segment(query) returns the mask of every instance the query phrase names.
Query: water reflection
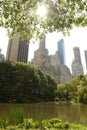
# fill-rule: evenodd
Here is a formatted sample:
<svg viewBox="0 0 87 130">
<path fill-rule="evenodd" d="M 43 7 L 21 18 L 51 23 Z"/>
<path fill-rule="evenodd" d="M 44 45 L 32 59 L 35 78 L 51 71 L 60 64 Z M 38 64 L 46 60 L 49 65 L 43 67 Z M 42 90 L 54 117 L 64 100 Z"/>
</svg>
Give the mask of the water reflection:
<svg viewBox="0 0 87 130">
<path fill-rule="evenodd" d="M 83 105 L 79 106 L 77 105 L 63 104 L 47 103 L 36 103 L 32 104 L 0 104 L 0 115 L 4 113 L 8 114 L 10 110 L 10 109 L 19 108 L 23 108 L 26 116 L 31 117 L 37 120 L 48 119 L 54 117 L 58 117 L 66 121 L 68 120 L 68 121 L 76 123 L 87 124 L 87 105 Z"/>
</svg>

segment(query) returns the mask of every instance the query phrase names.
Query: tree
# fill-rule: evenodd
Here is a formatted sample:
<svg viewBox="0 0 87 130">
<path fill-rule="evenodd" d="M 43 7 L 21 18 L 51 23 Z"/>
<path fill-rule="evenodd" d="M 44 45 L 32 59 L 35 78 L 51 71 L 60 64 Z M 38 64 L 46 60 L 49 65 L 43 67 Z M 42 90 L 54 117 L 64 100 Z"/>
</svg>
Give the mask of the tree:
<svg viewBox="0 0 87 130">
<path fill-rule="evenodd" d="M 44 1 L 40 0 L 0 0 L 0 26 L 3 27 L 7 28 L 7 29 L 9 33 L 14 32 L 14 35 L 16 31 L 17 32 L 25 38 L 31 39 L 31 38 L 35 37 L 35 39 L 38 35 L 38 37 L 45 33 L 50 32 L 56 31 L 60 32 L 61 30 L 64 34 L 69 31 L 68 30 L 73 28 L 75 24 L 75 26 L 86 26 L 87 24 L 87 0 L 42 0 Z M 47 9 L 47 13 L 45 18 L 40 17 L 36 12 L 37 12 L 38 5 L 42 5 L 43 4 L 45 5 Z"/>
<path fill-rule="evenodd" d="M 64 100 L 68 101 L 69 99 L 69 95 L 68 88 L 66 84 L 58 84 L 57 86 L 57 90 L 56 95 L 59 100 Z"/>
<path fill-rule="evenodd" d="M 55 96 L 55 92 L 57 84 L 56 83 L 54 79 L 50 76 L 42 72 L 41 70 L 37 69 L 33 66 L 29 64 L 22 63 L 16 62 L 0 62 L 0 102 L 6 102 L 10 101 L 11 102 L 33 102 L 46 101 L 50 101 L 54 100 Z"/>
</svg>

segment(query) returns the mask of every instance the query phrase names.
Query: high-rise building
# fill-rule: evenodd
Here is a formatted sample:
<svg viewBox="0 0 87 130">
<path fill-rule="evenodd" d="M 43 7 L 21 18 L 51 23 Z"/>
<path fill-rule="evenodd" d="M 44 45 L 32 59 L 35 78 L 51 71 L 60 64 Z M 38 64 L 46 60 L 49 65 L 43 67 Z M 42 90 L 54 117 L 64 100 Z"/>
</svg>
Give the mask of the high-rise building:
<svg viewBox="0 0 87 130">
<path fill-rule="evenodd" d="M 72 66 L 72 75 L 75 77 L 81 74 L 84 74 L 84 72 L 82 64 L 74 60 L 73 59 Z"/>
<path fill-rule="evenodd" d="M 44 36 L 41 40 L 40 38 L 39 45 L 39 49 L 43 49 L 41 50 L 45 49 L 46 41 L 46 36 L 44 34 Z"/>
<path fill-rule="evenodd" d="M 87 50 L 85 50 L 85 57 L 86 67 L 86 71 L 87 69 Z"/>
<path fill-rule="evenodd" d="M 58 54 L 53 54 L 55 55 L 50 55 L 50 63 L 53 67 L 54 66 L 60 65 L 60 63 L 59 59 Z"/>
<path fill-rule="evenodd" d="M 74 47 L 73 49 L 74 53 L 74 59 L 71 66 L 72 66 L 72 73 L 74 77 L 80 75 L 80 74 L 84 74 L 83 66 L 81 62 L 80 49 L 78 47 Z"/>
<path fill-rule="evenodd" d="M 81 62 L 80 50 L 79 47 L 74 47 L 73 49 L 74 53 L 74 57 L 75 61 L 79 62 L 80 64 Z"/>
<path fill-rule="evenodd" d="M 70 71 L 67 66 L 60 64 L 60 61 L 58 56 L 59 56 L 58 54 L 50 55 L 49 56 L 48 51 L 45 47 L 46 42 L 45 41 L 46 38 L 45 37 L 42 39 L 40 39 L 39 45 L 39 49 L 34 52 L 34 59 L 32 59 L 31 63 L 36 67 L 40 69 L 44 72 L 53 76 L 57 82 L 58 83 L 65 83 L 69 82 L 72 78 L 72 76 L 70 72 Z"/>
<path fill-rule="evenodd" d="M 57 46 L 57 52 L 56 52 L 58 55 L 60 60 L 60 64 L 65 65 L 65 53 L 64 40 L 62 39 L 58 41 Z"/>
<path fill-rule="evenodd" d="M 44 66 L 42 65 L 47 64 L 47 60 L 49 62 L 48 50 L 45 48 L 46 41 L 46 37 L 44 35 L 44 38 L 40 39 L 39 45 L 39 49 L 34 52 L 34 57 L 36 64 L 38 64 L 39 67 Z"/>
<path fill-rule="evenodd" d="M 23 62 L 27 63 L 28 57 L 28 43 L 27 45 L 28 41 L 29 40 L 22 40 L 17 33 L 16 35 L 13 39 L 9 40 L 8 47 L 7 51 L 6 60 L 11 61 L 16 61 Z"/>
</svg>

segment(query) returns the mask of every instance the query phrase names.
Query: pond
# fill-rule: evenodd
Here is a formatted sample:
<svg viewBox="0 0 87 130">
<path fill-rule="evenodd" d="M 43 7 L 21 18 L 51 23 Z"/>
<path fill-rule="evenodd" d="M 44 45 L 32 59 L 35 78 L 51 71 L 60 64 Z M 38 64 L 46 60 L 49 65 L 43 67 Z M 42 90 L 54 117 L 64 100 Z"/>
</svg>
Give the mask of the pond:
<svg viewBox="0 0 87 130">
<path fill-rule="evenodd" d="M 80 105 L 63 104 L 58 104 L 51 102 L 49 103 L 41 103 L 25 104 L 9 104 L 11 103 L 3 104 L 5 103 L 0 103 L 0 115 L 4 113 L 7 114 L 8 114 L 11 109 L 19 108 L 23 108 L 24 112 L 25 112 L 25 116 L 31 117 L 37 120 L 48 119 L 54 117 L 56 117 L 60 118 L 65 121 L 69 121 L 74 123 L 87 124 L 87 105 L 83 105 L 79 106 Z"/>
</svg>

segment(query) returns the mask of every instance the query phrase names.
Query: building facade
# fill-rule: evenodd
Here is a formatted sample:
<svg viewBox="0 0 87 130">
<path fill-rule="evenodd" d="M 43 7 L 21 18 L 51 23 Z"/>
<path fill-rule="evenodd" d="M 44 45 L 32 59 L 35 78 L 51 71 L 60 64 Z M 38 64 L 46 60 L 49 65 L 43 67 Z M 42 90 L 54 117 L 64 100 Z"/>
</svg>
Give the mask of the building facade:
<svg viewBox="0 0 87 130">
<path fill-rule="evenodd" d="M 60 64 L 60 62 L 58 54 L 53 54 L 55 55 L 50 55 L 50 63 L 52 66 L 56 66 Z"/>
<path fill-rule="evenodd" d="M 74 53 L 74 57 L 75 61 L 76 61 L 81 64 L 81 60 L 80 49 L 78 47 L 74 47 L 73 49 Z"/>
<path fill-rule="evenodd" d="M 49 64 L 49 60 L 48 51 L 45 47 L 45 38 L 46 40 L 45 36 L 43 39 L 40 39 L 39 44 L 39 49 L 34 52 L 34 54 L 35 64 L 39 66 L 37 67 L 42 67 L 44 65 L 48 65 Z"/>
<path fill-rule="evenodd" d="M 86 71 L 87 69 L 87 50 L 84 51 L 85 55 L 85 59 L 86 65 Z"/>
<path fill-rule="evenodd" d="M 27 63 L 28 57 L 28 40 L 22 40 L 17 33 L 14 38 L 10 40 L 9 41 L 7 51 L 6 60 L 11 61 L 16 61 L 23 62 Z"/>
<path fill-rule="evenodd" d="M 58 83 L 65 83 L 69 82 L 72 78 L 72 76 L 70 72 L 70 71 L 67 66 L 60 64 L 59 58 L 57 54 L 51 55 L 48 54 L 48 51 L 45 47 L 46 41 L 45 43 L 45 38 L 43 39 L 41 39 L 39 45 L 39 49 L 34 52 L 34 59 L 32 59 L 31 63 L 36 67 L 40 69 L 46 73 L 47 73 L 53 76 L 57 82 Z"/>
<path fill-rule="evenodd" d="M 74 59 L 71 66 L 72 70 L 72 74 L 74 78 L 75 77 L 81 74 L 84 74 L 83 66 L 81 62 L 80 49 L 78 47 L 74 47 L 73 49 L 74 53 Z"/>
<path fill-rule="evenodd" d="M 58 55 L 60 60 L 60 64 L 65 65 L 65 51 L 64 40 L 62 39 L 58 41 L 57 46 L 57 52 L 56 52 Z"/>
<path fill-rule="evenodd" d="M 72 63 L 72 75 L 75 77 L 81 74 L 84 74 L 84 72 L 82 64 L 74 60 Z"/>
</svg>

